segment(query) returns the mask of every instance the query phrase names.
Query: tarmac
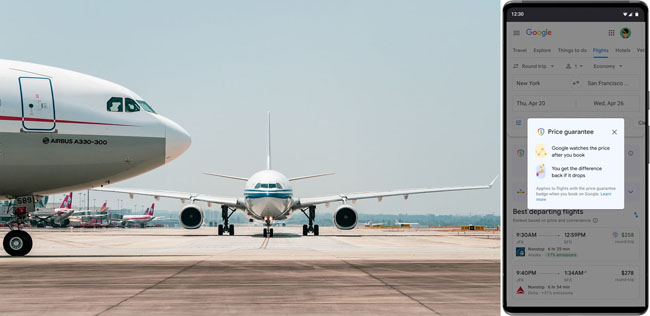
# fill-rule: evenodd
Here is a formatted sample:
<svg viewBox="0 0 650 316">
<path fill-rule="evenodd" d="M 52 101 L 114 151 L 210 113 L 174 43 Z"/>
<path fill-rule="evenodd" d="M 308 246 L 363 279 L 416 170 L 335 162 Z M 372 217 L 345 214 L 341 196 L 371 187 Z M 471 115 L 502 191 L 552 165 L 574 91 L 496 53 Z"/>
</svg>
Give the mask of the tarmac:
<svg viewBox="0 0 650 316">
<path fill-rule="evenodd" d="M 205 227 L 197 230 L 163 228 L 65 229 L 28 229 L 34 241 L 34 248 L 27 257 L 9 257 L 2 253 L 0 273 L 4 285 L 0 288 L 0 315 L 215 315 L 303 315 L 499 315 L 499 274 L 500 243 L 499 232 L 464 232 L 433 229 L 358 229 L 342 232 L 330 227 L 321 227 L 321 236 L 301 236 L 301 227 L 275 227 L 272 239 L 261 236 L 262 227 L 236 226 L 236 236 L 216 236 L 216 228 Z"/>
</svg>

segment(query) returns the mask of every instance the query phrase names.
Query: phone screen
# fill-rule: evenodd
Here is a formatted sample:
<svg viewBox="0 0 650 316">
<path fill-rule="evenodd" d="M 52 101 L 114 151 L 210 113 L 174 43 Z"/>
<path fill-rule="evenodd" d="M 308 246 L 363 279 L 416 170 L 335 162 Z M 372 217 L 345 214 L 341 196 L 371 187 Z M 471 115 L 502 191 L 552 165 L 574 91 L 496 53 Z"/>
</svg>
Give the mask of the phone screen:
<svg viewBox="0 0 650 316">
<path fill-rule="evenodd" d="M 647 8 L 641 3 L 598 4 L 510 3 L 504 7 L 503 45 L 503 129 L 503 169 L 505 173 L 503 191 L 503 308 L 510 312 L 641 312 L 647 307 L 647 162 Z"/>
</svg>

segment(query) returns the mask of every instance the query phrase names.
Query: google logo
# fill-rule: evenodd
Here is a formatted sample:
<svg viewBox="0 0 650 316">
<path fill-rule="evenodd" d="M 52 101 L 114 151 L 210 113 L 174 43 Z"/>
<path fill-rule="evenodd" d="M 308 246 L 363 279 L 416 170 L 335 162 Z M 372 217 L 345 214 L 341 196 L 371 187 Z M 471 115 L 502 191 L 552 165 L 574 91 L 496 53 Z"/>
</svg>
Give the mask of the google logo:
<svg viewBox="0 0 650 316">
<path fill-rule="evenodd" d="M 547 35 L 550 36 L 552 35 L 552 31 L 547 29 L 541 30 L 534 30 L 530 28 L 529 28 L 524 32 L 529 36 L 537 36 L 546 37 Z"/>
</svg>

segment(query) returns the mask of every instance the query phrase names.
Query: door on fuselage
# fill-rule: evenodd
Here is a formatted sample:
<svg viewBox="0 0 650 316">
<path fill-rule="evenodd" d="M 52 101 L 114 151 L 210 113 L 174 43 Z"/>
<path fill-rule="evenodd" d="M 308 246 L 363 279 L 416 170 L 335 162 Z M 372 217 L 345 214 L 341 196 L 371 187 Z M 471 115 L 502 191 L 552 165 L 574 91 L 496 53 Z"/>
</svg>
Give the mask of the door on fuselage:
<svg viewBox="0 0 650 316">
<path fill-rule="evenodd" d="M 27 130 L 37 130 L 46 131 L 53 130 L 56 124 L 55 117 L 55 109 L 51 82 L 49 78 L 29 77 L 20 77 L 19 80 L 20 85 L 22 112 L 23 128 Z"/>
</svg>

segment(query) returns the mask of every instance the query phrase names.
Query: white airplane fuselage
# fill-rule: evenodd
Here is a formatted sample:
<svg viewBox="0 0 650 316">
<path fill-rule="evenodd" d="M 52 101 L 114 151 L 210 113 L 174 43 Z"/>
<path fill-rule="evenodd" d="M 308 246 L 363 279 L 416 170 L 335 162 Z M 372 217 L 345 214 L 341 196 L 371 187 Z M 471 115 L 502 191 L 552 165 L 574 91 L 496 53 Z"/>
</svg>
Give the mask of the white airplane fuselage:
<svg viewBox="0 0 650 316">
<path fill-rule="evenodd" d="M 214 204 L 220 204 L 222 224 L 218 225 L 217 235 L 222 235 L 227 232 L 230 236 L 235 234 L 234 225 L 229 223 L 229 219 L 237 210 L 241 210 L 249 219 L 264 221 L 266 227 L 263 231 L 263 237 L 273 237 L 272 221 L 289 219 L 297 209 L 307 216 L 308 224 L 303 225 L 303 235 L 313 234 L 319 236 L 319 225 L 314 223 L 316 219 L 316 206 L 322 204 L 327 207 L 332 203 L 343 203 L 332 213 L 332 221 L 337 228 L 343 230 L 355 229 L 358 222 L 358 214 L 348 202 L 353 203 L 357 200 L 366 199 L 376 199 L 380 201 L 385 197 L 401 196 L 406 200 L 409 195 L 441 192 L 486 189 L 491 188 L 495 182 L 496 178 L 486 185 L 406 189 L 372 192 L 343 193 L 307 198 L 294 198 L 291 182 L 296 181 L 330 175 L 333 173 L 325 173 L 289 178 L 271 168 L 271 127 L 269 115 L 266 169 L 258 172 L 249 178 L 222 174 L 204 173 L 208 175 L 242 181 L 246 181 L 243 197 L 232 197 L 186 192 L 140 189 L 116 188 L 97 188 L 96 191 L 123 193 L 129 194 L 132 199 L 134 194 L 153 196 L 156 200 L 162 197 L 178 199 L 183 203 L 190 201 L 179 213 L 179 222 L 185 229 L 199 229 L 204 223 L 205 217 L 202 208 L 194 202 L 207 202 L 209 208 Z"/>
<path fill-rule="evenodd" d="M 141 224 L 145 224 L 150 222 L 156 217 L 152 215 L 124 215 L 123 219 L 122 217 L 122 222 L 125 223 Z"/>
<path fill-rule="evenodd" d="M 33 216 L 40 219 L 47 219 L 55 223 L 60 223 L 69 218 L 74 212 L 74 210 L 69 208 L 42 209 L 37 208 L 32 215 Z"/>
<path fill-rule="evenodd" d="M 259 220 L 282 220 L 287 219 L 292 216 L 293 211 L 291 207 L 293 202 L 293 192 L 291 184 L 285 176 L 274 170 L 263 170 L 254 174 L 247 182 L 245 187 L 244 196 L 245 212 L 248 217 Z"/>
<path fill-rule="evenodd" d="M 144 99 L 125 87 L 94 77 L 63 69 L 23 62 L 0 60 L 0 179 L 0 199 L 11 199 L 21 196 L 38 195 L 42 196 L 112 183 L 138 175 L 167 163 L 185 151 L 190 143 L 190 136 L 181 126 L 154 112 Z"/>
</svg>

